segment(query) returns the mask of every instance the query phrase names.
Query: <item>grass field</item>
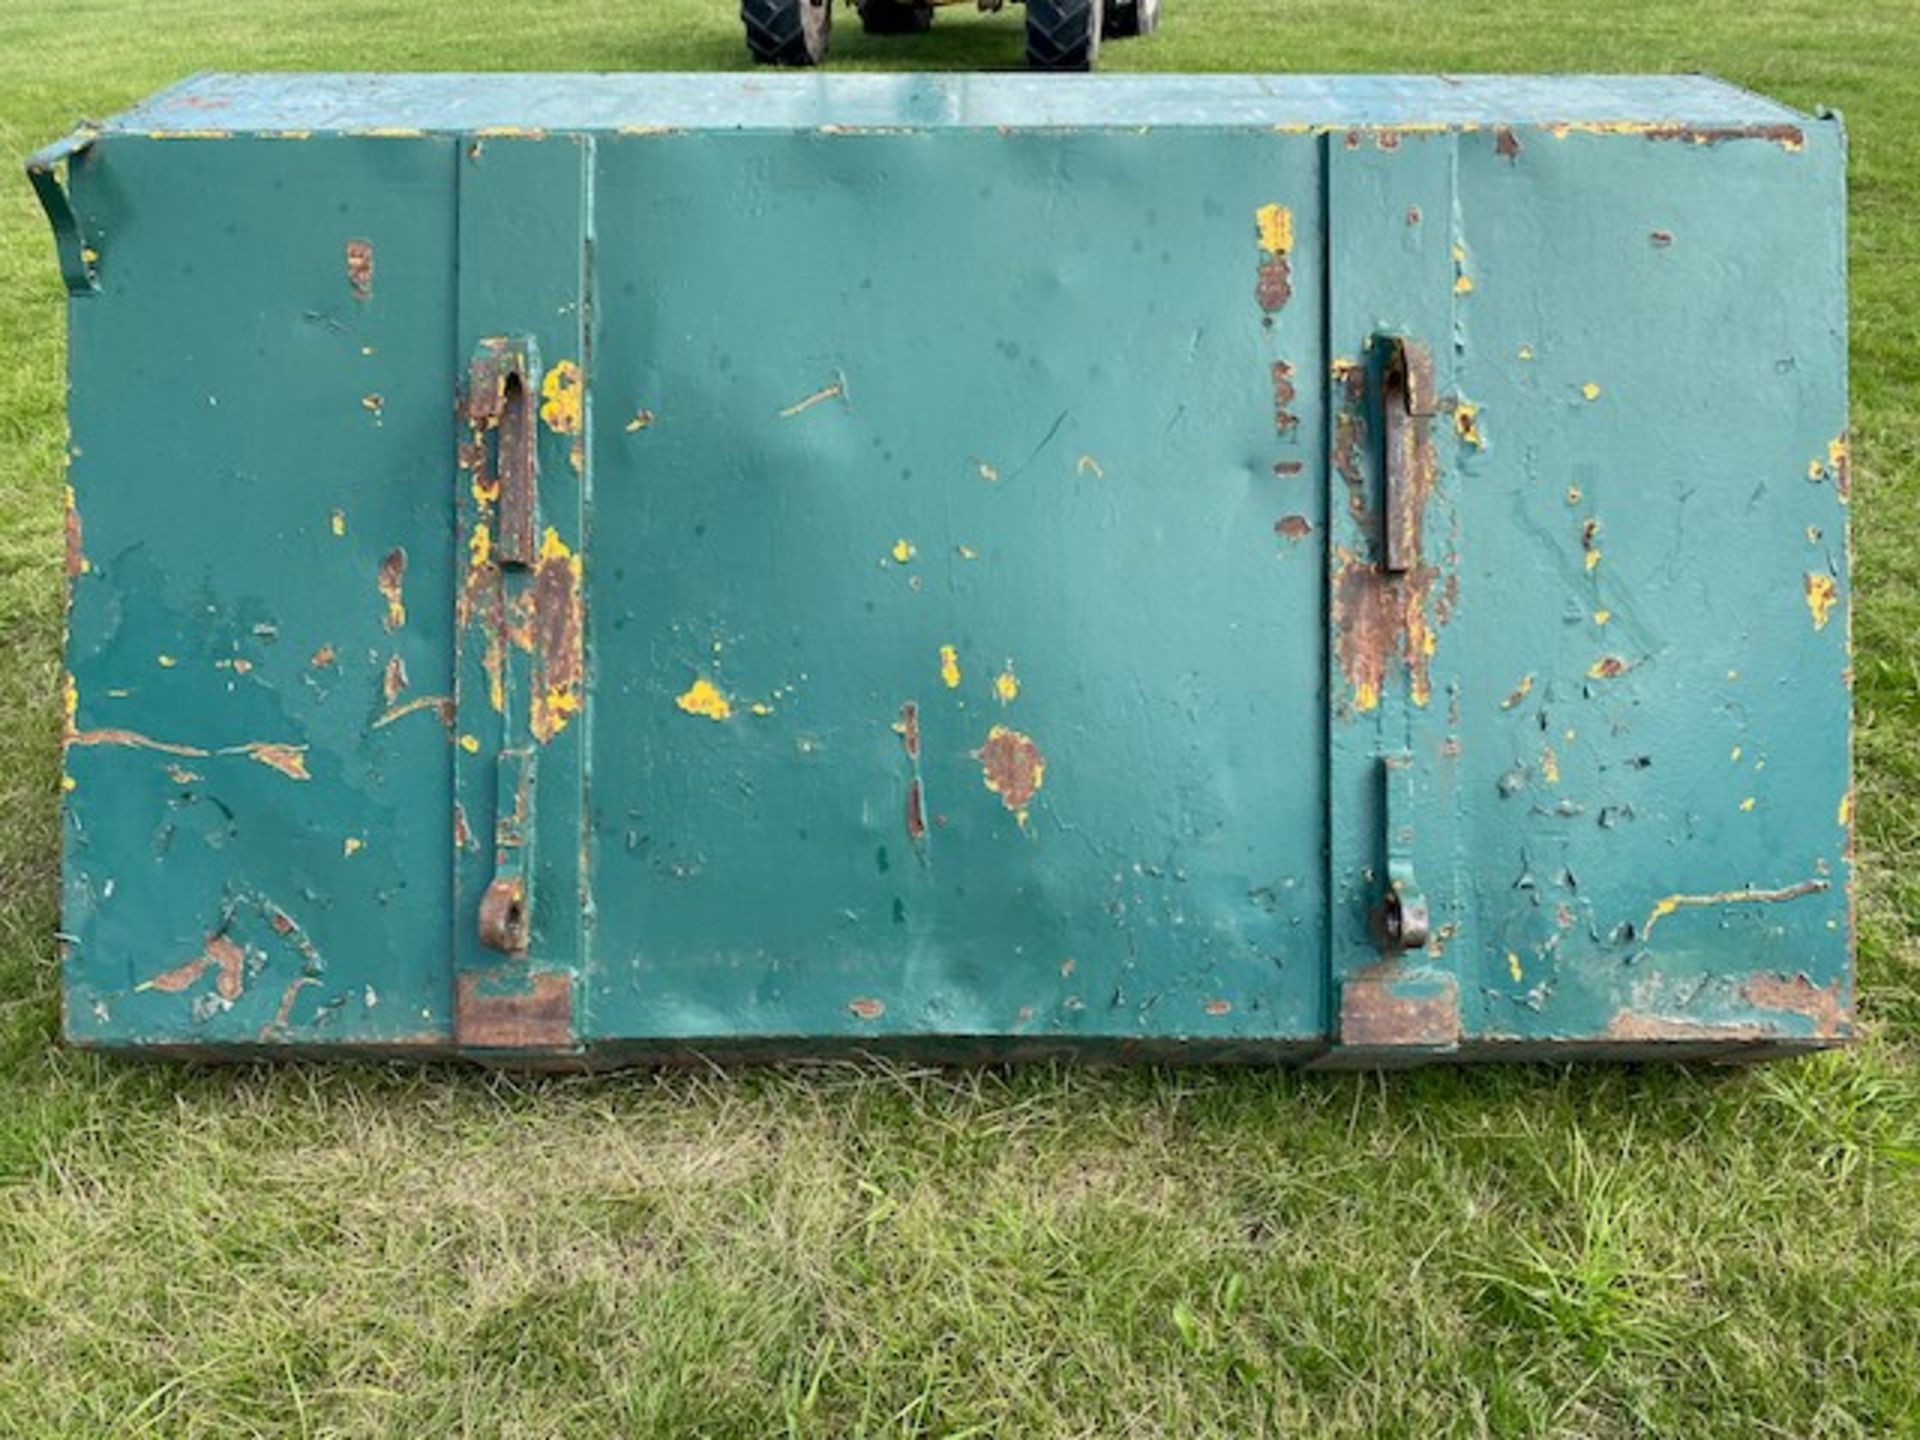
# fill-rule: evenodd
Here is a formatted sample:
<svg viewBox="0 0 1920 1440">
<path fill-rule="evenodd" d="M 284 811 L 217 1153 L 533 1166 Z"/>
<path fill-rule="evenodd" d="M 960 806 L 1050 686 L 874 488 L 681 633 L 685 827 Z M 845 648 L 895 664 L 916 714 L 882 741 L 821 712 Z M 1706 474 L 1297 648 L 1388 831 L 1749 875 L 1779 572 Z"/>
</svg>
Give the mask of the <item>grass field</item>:
<svg viewBox="0 0 1920 1440">
<path fill-rule="evenodd" d="M 460 1071 L 128 1069 L 55 1045 L 62 297 L 43 223 L 22 179 L 0 186 L 0 335 L 11 358 L 0 404 L 0 1223 L 0 1435 L 529 1436 L 1920 1435 L 1920 243 L 1920 0 L 1639 0 L 1635 2 L 1170 0 L 1163 34 L 1109 50 L 1109 69 L 1708 70 L 1799 105 L 1839 105 L 1851 126 L 1863 1043 L 1845 1055 L 1735 1075 L 1547 1067 L 1378 1078 L 1258 1073 L 931 1072 L 845 1068 L 521 1082 Z M 434 0 L 8 0 L 0 10 L 0 151 L 11 157 L 198 68 L 732 68 L 745 62 L 729 0 L 587 0 L 523 9 Z M 920 41 L 870 42 L 842 18 L 838 63 L 864 68 L 1004 66 L 1019 55 L 1019 17 L 950 13 Z"/>
</svg>

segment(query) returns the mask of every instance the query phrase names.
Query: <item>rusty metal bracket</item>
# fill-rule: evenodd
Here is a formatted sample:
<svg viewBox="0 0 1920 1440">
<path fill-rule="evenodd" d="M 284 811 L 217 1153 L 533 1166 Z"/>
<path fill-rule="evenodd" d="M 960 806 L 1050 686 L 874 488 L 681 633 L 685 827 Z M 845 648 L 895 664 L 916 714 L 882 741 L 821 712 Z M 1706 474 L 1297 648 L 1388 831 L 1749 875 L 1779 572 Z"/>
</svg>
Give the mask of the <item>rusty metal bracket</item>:
<svg viewBox="0 0 1920 1440">
<path fill-rule="evenodd" d="M 533 852 L 535 832 L 533 804 L 536 757 L 531 748 L 510 748 L 499 754 L 497 780 L 499 803 L 496 820 L 494 877 L 481 898 L 478 917 L 479 937 L 484 946 L 517 957 L 525 956 L 529 943 L 533 897 Z"/>
<path fill-rule="evenodd" d="M 1377 335 L 1375 343 L 1385 348 L 1380 373 L 1383 449 L 1383 527 L 1382 566 L 1387 574 L 1405 574 L 1420 564 L 1419 532 L 1424 472 L 1429 468 L 1430 420 L 1436 412 L 1431 355 L 1424 347 L 1400 335 Z"/>
<path fill-rule="evenodd" d="M 31 155 L 26 162 L 26 172 L 51 225 L 60 269 L 69 295 L 82 296 L 98 294 L 97 254 L 87 238 L 62 175 L 63 168 L 67 178 L 95 140 L 94 131 L 83 128 Z"/>
<path fill-rule="evenodd" d="M 511 611 L 524 604 L 537 554 L 539 527 L 537 438 L 540 367 L 537 349 L 531 337 L 496 337 L 481 341 L 471 357 L 466 398 L 467 418 L 482 441 L 475 483 L 481 493 L 493 496 L 495 531 L 489 558 L 499 568 L 505 606 Z M 526 662 L 519 646 L 508 638 L 500 655 L 503 735 L 496 763 L 494 875 L 479 901 L 477 922 L 482 945 L 520 959 L 528 951 L 533 910 L 536 755 L 527 735 Z"/>
<path fill-rule="evenodd" d="M 1416 879 L 1412 854 L 1415 832 L 1411 817 L 1413 796 L 1413 755 L 1403 750 L 1382 756 L 1381 770 L 1383 782 L 1382 810 L 1384 821 L 1387 882 L 1379 908 L 1379 932 L 1382 951 L 1389 956 L 1424 949 L 1430 937 L 1430 906 Z"/>
<path fill-rule="evenodd" d="M 537 348 L 529 337 L 483 340 L 470 361 L 467 406 L 469 422 L 493 436 L 480 459 L 478 483 L 490 491 L 497 486 L 497 533 L 493 542 L 493 556 L 503 568 L 530 569 L 536 557 L 539 526 L 537 441 L 537 404 L 541 375 Z"/>
</svg>

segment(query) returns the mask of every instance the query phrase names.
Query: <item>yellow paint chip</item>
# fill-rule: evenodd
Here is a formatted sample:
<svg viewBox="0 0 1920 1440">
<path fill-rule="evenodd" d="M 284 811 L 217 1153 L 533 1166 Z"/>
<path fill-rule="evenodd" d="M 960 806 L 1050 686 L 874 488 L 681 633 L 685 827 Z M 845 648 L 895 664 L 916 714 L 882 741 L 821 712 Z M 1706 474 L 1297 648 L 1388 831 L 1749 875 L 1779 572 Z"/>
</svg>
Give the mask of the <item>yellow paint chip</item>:
<svg viewBox="0 0 1920 1440">
<path fill-rule="evenodd" d="M 977 461 L 976 464 L 978 472 L 981 478 L 991 483 L 1000 481 L 1001 476 L 997 468 L 984 461 Z"/>
<path fill-rule="evenodd" d="M 1512 691 L 1501 704 L 1502 709 L 1510 710 L 1522 702 L 1530 692 L 1534 683 L 1534 674 L 1528 673 L 1521 678 Z"/>
<path fill-rule="evenodd" d="M 1842 828 L 1846 828 L 1851 824 L 1853 809 L 1853 796 L 1850 790 L 1843 794 L 1836 808 L 1836 824 Z"/>
<path fill-rule="evenodd" d="M 546 373 L 541 384 L 542 403 L 540 409 L 541 420 L 555 433 L 570 435 L 580 433 L 583 389 L 579 365 L 570 360 L 560 360 Z"/>
<path fill-rule="evenodd" d="M 162 653 L 157 658 L 157 663 L 163 668 L 172 668 L 178 663 L 173 656 Z"/>
<path fill-rule="evenodd" d="M 1730 752 L 1730 762 L 1734 763 L 1738 763 L 1742 757 L 1743 749 L 1740 745 L 1734 745 Z"/>
<path fill-rule="evenodd" d="M 1020 688 L 1017 677 L 1014 672 L 1011 661 L 1007 665 L 1000 674 L 996 676 L 993 683 L 996 696 L 1002 705 L 1007 705 L 1017 698 Z"/>
<path fill-rule="evenodd" d="M 896 540 L 889 551 L 895 563 L 906 564 L 913 560 L 917 552 L 915 547 L 909 540 L 902 538 Z"/>
<path fill-rule="evenodd" d="M 1377 708 L 1379 701 L 1379 686 L 1373 682 L 1364 680 L 1356 683 L 1353 704 L 1357 712 L 1370 712 Z"/>
<path fill-rule="evenodd" d="M 1604 626 L 1609 623 L 1611 616 L 1610 610 L 1603 608 L 1594 611 L 1592 619 L 1597 626 Z"/>
<path fill-rule="evenodd" d="M 1268 203 L 1258 208 L 1255 213 L 1260 247 L 1269 254 L 1279 256 L 1289 253 L 1293 244 L 1293 227 L 1290 209 L 1275 203 Z"/>
<path fill-rule="evenodd" d="M 1582 498 L 1582 490 L 1576 485 L 1569 485 L 1565 493 L 1566 503 L 1570 506 L 1578 505 Z"/>
<path fill-rule="evenodd" d="M 460 736 L 459 743 L 461 748 L 470 754 L 477 754 L 480 748 L 480 743 L 475 736 L 469 734 Z"/>
<path fill-rule="evenodd" d="M 1601 553 L 1596 549 L 1588 549 L 1584 557 L 1584 568 L 1590 572 L 1596 568 L 1601 560 Z"/>
<path fill-rule="evenodd" d="M 1805 599 L 1815 631 L 1824 630 L 1829 621 L 1837 593 L 1834 579 L 1827 574 L 1808 572 L 1804 579 Z"/>
<path fill-rule="evenodd" d="M 953 689 L 958 688 L 962 678 L 955 647 L 949 644 L 940 646 L 939 655 L 939 671 L 941 679 L 946 688 Z"/>
<path fill-rule="evenodd" d="M 362 848 L 364 843 L 361 839 L 352 836 L 344 837 L 342 849 L 343 857 L 350 857 Z"/>
<path fill-rule="evenodd" d="M 346 525 L 343 510 L 336 509 L 331 512 L 330 523 L 331 532 L 336 538 L 343 537 L 346 531 Z"/>
<path fill-rule="evenodd" d="M 958 555 L 962 560 L 971 561 L 977 559 L 977 552 L 967 545 L 961 544 L 956 547 Z"/>
<path fill-rule="evenodd" d="M 687 689 L 676 698 L 676 706 L 685 713 L 719 722 L 731 717 L 732 707 L 726 696 L 706 677 L 700 675 Z"/>
<path fill-rule="evenodd" d="M 1533 348 L 1529 345 L 1522 345 L 1518 352 L 1518 358 L 1523 361 L 1531 361 L 1535 358 Z"/>
<path fill-rule="evenodd" d="M 1474 283 L 1468 275 L 1461 273 L 1456 278 L 1454 285 L 1454 293 L 1463 295 L 1470 293 L 1474 290 Z"/>
<path fill-rule="evenodd" d="M 1743 799 L 1740 803 L 1738 809 L 1745 814 L 1754 810 L 1756 803 L 1756 797 L 1749 796 Z"/>
<path fill-rule="evenodd" d="M 1601 388 L 1597 383 L 1587 382 L 1582 387 L 1582 394 L 1585 399 L 1590 402 L 1597 400 L 1601 393 Z"/>
<path fill-rule="evenodd" d="M 1079 457 L 1075 468 L 1079 474 L 1089 475 L 1097 479 L 1104 479 L 1104 470 L 1093 456 L 1089 454 L 1084 454 Z"/>
<path fill-rule="evenodd" d="M 1457 434 L 1461 440 L 1477 449 L 1484 448 L 1484 442 L 1478 430 L 1477 423 L 1479 407 L 1461 400 L 1456 405 L 1454 413 L 1454 421 Z"/>
<path fill-rule="evenodd" d="M 1541 756 L 1541 771 L 1543 779 L 1548 785 L 1557 785 L 1560 780 L 1560 767 L 1554 751 L 1550 746 L 1543 746 Z"/>
<path fill-rule="evenodd" d="M 476 525 L 469 541 L 471 567 L 477 568 L 485 567 L 490 561 L 491 551 L 491 538 L 489 526 L 482 521 Z"/>
<path fill-rule="evenodd" d="M 1519 984 L 1523 978 L 1523 972 L 1521 962 L 1517 953 L 1509 951 L 1506 957 L 1509 971 L 1512 981 Z"/>
<path fill-rule="evenodd" d="M 762 701 L 756 701 L 748 706 L 750 713 L 758 717 L 767 717 L 775 713 L 772 705 Z"/>
</svg>

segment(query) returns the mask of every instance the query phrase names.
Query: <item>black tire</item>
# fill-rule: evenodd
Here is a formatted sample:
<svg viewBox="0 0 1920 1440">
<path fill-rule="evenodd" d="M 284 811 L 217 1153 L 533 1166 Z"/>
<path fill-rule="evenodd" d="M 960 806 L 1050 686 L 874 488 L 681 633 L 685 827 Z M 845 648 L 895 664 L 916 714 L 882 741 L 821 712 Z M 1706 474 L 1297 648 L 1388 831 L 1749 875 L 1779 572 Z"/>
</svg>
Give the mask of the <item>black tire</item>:
<svg viewBox="0 0 1920 1440">
<path fill-rule="evenodd" d="M 933 18 L 932 5 L 911 3 L 907 0 L 857 0 L 858 8 L 864 30 L 870 34 L 891 35 L 923 32 L 930 28 Z"/>
<path fill-rule="evenodd" d="M 757 63 L 793 66 L 814 66 L 823 62 L 828 52 L 832 0 L 741 0 L 741 13 L 750 52 Z"/>
<path fill-rule="evenodd" d="M 1029 69 L 1048 71 L 1087 71 L 1092 69 L 1097 59 L 1105 0 L 1026 0 L 1026 52 Z"/>
<path fill-rule="evenodd" d="M 1158 27 L 1160 0 L 1106 0 L 1104 19 L 1104 34 L 1106 38 L 1130 38 L 1151 33 Z"/>
</svg>

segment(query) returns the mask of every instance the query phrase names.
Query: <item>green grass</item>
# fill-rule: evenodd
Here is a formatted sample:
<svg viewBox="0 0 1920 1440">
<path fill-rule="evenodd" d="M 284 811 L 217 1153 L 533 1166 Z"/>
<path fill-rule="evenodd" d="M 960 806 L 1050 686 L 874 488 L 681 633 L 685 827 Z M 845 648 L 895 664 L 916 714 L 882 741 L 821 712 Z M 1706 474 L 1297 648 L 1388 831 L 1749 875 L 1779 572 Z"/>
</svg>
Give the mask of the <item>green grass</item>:
<svg viewBox="0 0 1920 1440">
<path fill-rule="evenodd" d="M 62 300 L 44 227 L 23 181 L 0 189 L 0 327 L 10 359 L 0 403 L 0 1217 L 0 1435 L 623 1435 L 1920 1435 L 1920 317 L 1920 0 L 1646 0 L 1642 3 L 1171 0 L 1161 36 L 1109 50 L 1110 69 L 1708 70 L 1796 103 L 1842 106 L 1851 127 L 1863 1043 L 1842 1056 L 1736 1075 L 1538 1068 L 1376 1078 L 1260 1073 L 935 1072 L 846 1067 L 529 1082 L 459 1071 L 130 1069 L 58 1049 L 55 926 Z M 435 0 L 8 0 L 0 16 L 0 151 L 13 155 L 199 68 L 723 68 L 744 63 L 728 0 L 581 0 L 519 8 Z M 930 37 L 882 43 L 841 25 L 843 67 L 1001 67 L 1018 57 L 1019 17 L 948 12 Z"/>
</svg>

